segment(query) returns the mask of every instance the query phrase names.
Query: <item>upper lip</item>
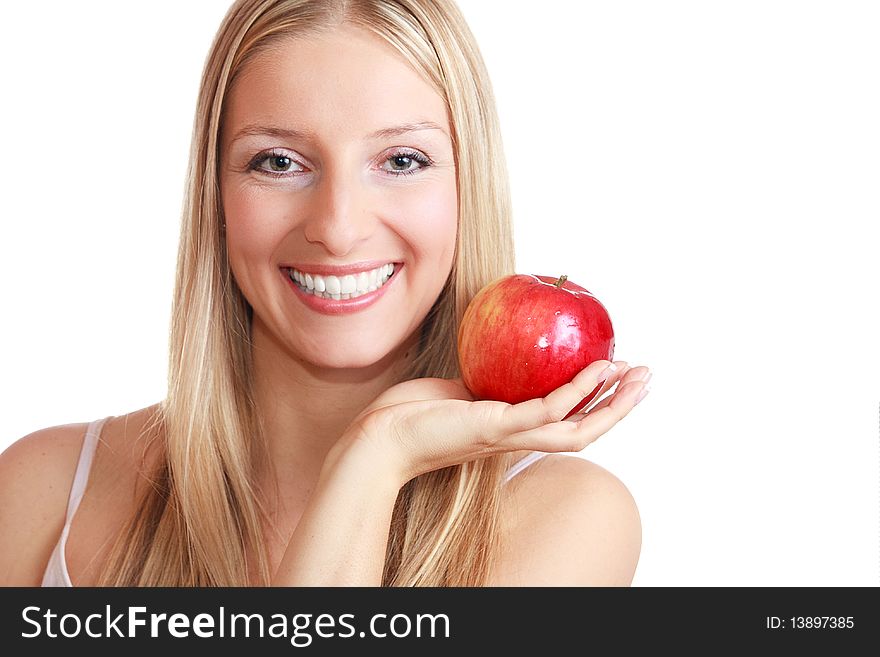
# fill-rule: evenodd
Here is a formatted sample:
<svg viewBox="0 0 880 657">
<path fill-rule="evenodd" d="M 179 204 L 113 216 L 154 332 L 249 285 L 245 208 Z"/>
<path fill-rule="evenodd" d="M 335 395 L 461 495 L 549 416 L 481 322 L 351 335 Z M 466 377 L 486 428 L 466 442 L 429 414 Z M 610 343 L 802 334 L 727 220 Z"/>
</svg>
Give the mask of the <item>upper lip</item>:
<svg viewBox="0 0 880 657">
<path fill-rule="evenodd" d="M 396 266 L 402 263 L 393 259 L 386 260 L 377 260 L 365 261 L 344 265 L 302 264 L 293 264 L 291 263 L 279 265 L 283 269 L 295 269 L 303 273 L 311 274 L 315 274 L 323 276 L 330 275 L 339 276 L 373 270 L 385 264 L 391 263 Z"/>
</svg>

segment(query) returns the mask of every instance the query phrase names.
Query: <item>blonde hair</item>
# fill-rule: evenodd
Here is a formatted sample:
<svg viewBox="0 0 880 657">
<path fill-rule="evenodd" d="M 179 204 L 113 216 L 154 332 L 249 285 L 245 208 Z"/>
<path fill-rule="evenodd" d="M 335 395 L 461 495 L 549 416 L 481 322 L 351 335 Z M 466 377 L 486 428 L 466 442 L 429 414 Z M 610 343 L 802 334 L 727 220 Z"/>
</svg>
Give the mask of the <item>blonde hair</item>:
<svg viewBox="0 0 880 657">
<path fill-rule="evenodd" d="M 473 36 L 454 0 L 239 0 L 230 7 L 214 39 L 203 70 L 195 118 L 183 212 L 171 322 L 168 392 L 146 432 L 162 457 L 136 513 L 119 534 L 98 584 L 133 586 L 242 586 L 269 583 L 270 575 L 261 526 L 263 507 L 252 476 L 265 451 L 252 391 L 251 309 L 231 274 L 221 225 L 223 220 L 219 186 L 219 138 L 228 91 L 248 61 L 287 38 L 328 31 L 344 23 L 367 29 L 390 44 L 447 102 L 458 181 L 459 226 L 453 267 L 445 286 L 422 324 L 418 354 L 401 380 L 422 377 L 459 377 L 456 349 L 457 329 L 469 300 L 487 283 L 515 269 L 507 173 L 491 84 Z M 510 458 L 495 456 L 419 475 L 401 488 L 394 508 L 382 584 L 386 586 L 484 586 L 497 550 L 501 477 Z"/>
</svg>

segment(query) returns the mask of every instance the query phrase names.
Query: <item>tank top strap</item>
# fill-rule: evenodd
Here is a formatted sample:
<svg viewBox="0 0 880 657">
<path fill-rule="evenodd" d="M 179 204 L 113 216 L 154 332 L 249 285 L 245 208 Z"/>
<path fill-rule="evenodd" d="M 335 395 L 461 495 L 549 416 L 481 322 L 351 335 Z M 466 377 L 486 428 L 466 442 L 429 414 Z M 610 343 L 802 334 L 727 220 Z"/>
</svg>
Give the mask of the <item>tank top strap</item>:
<svg viewBox="0 0 880 657">
<path fill-rule="evenodd" d="M 549 453 L 534 451 L 524 457 L 511 466 L 506 473 L 504 481 L 505 483 L 537 461 L 549 454 Z"/>
<path fill-rule="evenodd" d="M 109 416 L 102 419 L 93 421 L 88 425 L 81 450 L 72 486 L 69 495 L 65 525 L 69 526 L 83 496 L 86 486 L 101 430 L 106 421 L 114 416 Z"/>
</svg>

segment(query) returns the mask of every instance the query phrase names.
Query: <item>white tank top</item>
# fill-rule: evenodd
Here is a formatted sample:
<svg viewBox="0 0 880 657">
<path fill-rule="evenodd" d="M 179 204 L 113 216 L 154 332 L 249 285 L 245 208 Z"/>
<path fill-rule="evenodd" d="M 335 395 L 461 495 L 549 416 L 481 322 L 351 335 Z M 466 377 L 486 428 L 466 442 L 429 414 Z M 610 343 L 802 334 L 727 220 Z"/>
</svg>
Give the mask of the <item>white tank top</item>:
<svg viewBox="0 0 880 657">
<path fill-rule="evenodd" d="M 83 495 L 87 482 L 90 469 L 101 429 L 106 421 L 112 416 L 103 419 L 94 421 L 88 425 L 68 501 L 66 520 L 59 539 L 52 553 L 45 570 L 42 582 L 42 587 L 72 587 L 66 565 L 65 547 L 72 520 Z"/>
<path fill-rule="evenodd" d="M 46 587 L 73 587 L 66 565 L 65 548 L 72 520 L 84 493 L 101 430 L 105 422 L 113 416 L 90 422 L 87 428 L 69 497 L 65 522 L 58 541 L 51 555 L 44 573 L 41 586 Z M 504 478 L 505 483 L 548 453 L 532 452 L 509 468 Z"/>
</svg>

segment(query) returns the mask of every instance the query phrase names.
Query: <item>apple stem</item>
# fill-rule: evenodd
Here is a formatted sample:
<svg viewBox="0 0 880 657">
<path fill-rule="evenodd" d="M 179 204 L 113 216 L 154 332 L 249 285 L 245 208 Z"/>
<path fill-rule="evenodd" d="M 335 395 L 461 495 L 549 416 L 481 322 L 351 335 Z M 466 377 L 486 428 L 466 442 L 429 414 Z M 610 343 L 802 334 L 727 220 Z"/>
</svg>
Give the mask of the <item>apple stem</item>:
<svg viewBox="0 0 880 657">
<path fill-rule="evenodd" d="M 567 275 L 561 275 L 555 283 L 555 287 L 560 288 L 561 288 L 564 283 L 567 279 Z"/>
</svg>

